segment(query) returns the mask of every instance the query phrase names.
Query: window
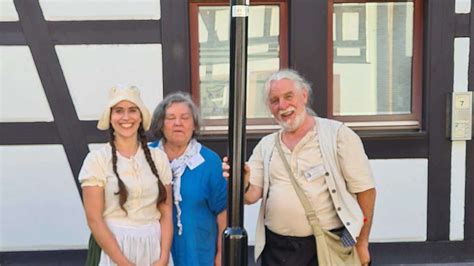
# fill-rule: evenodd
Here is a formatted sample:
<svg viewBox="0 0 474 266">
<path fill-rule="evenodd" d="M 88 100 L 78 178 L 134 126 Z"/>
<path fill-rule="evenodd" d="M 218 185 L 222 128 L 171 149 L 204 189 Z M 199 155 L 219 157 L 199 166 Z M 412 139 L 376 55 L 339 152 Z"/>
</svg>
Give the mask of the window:
<svg viewBox="0 0 474 266">
<path fill-rule="evenodd" d="M 192 94 L 195 101 L 199 104 L 206 127 L 227 125 L 229 88 L 229 42 L 230 14 L 228 1 L 217 1 L 192 1 L 190 5 L 190 21 Z M 247 124 L 251 125 L 274 124 L 273 120 L 264 103 L 264 81 L 273 72 L 279 69 L 288 67 L 287 42 L 287 7 L 285 1 L 263 1 L 251 1 L 248 23 L 248 43 L 247 106 Z"/>
<path fill-rule="evenodd" d="M 332 22 L 328 24 L 332 27 L 332 54 L 333 60 L 332 71 L 329 75 L 332 86 L 329 95 L 329 114 L 334 118 L 360 129 L 421 129 L 421 72 L 422 8 L 422 0 L 393 1 L 333 0 Z"/>
</svg>

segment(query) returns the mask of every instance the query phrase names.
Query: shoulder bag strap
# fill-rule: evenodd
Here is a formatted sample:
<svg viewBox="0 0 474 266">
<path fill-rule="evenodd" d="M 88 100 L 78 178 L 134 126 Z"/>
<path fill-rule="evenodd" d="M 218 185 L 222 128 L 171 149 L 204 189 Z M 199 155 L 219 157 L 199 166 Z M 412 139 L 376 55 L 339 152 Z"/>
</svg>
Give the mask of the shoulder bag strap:
<svg viewBox="0 0 474 266">
<path fill-rule="evenodd" d="M 297 194 L 299 199 L 303 206 L 305 210 L 306 216 L 309 222 L 313 229 L 315 235 L 318 236 L 324 234 L 320 226 L 315 212 L 312 207 L 310 202 L 297 182 L 294 176 L 290 166 L 284 154 L 280 143 L 279 134 L 276 134 L 275 144 L 278 150 L 280 156 L 290 177 L 291 182 Z"/>
</svg>

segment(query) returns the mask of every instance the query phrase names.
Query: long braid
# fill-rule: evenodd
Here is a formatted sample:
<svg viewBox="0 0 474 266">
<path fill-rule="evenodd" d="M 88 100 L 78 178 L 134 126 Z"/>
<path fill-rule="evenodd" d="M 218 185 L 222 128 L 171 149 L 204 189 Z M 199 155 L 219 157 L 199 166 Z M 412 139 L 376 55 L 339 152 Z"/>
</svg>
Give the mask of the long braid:
<svg viewBox="0 0 474 266">
<path fill-rule="evenodd" d="M 139 126 L 138 132 L 142 148 L 145 154 L 146 159 L 151 169 L 151 170 L 156 177 L 158 181 L 158 187 L 159 193 L 158 195 L 157 206 L 162 202 L 166 201 L 167 196 L 166 194 L 166 190 L 163 184 L 160 179 L 154 162 L 150 152 L 150 149 L 148 148 L 147 139 L 145 132 L 142 125 Z"/>
<path fill-rule="evenodd" d="M 113 194 L 118 195 L 119 195 L 119 201 L 120 207 L 127 215 L 128 213 L 126 209 L 125 210 L 124 204 L 126 203 L 128 196 L 128 192 L 124 183 L 121 179 L 118 173 L 117 168 L 117 152 L 114 140 L 115 140 L 114 130 L 111 126 L 109 131 L 110 135 L 110 144 L 112 148 L 112 163 L 113 171 L 117 177 L 118 181 L 119 190 Z"/>
</svg>

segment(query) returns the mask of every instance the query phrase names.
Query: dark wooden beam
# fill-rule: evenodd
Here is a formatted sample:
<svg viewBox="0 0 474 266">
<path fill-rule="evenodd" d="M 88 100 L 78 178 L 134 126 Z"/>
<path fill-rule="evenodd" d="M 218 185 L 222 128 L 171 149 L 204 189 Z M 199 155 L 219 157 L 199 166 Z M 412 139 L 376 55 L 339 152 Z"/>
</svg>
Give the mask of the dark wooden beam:
<svg viewBox="0 0 474 266">
<path fill-rule="evenodd" d="M 40 144 L 60 144 L 61 140 L 54 122 L 16 122 L 12 123 L 0 123 L 0 145 L 17 145 Z"/>
<path fill-rule="evenodd" d="M 14 122 L 12 123 L 0 123 L 0 145 L 26 145 L 49 144 L 64 144 L 58 132 L 57 125 L 53 122 Z M 97 129 L 97 120 L 93 121 L 81 121 L 81 130 L 86 137 L 88 143 L 104 143 L 109 141 L 108 131 L 102 131 Z"/>
<path fill-rule="evenodd" d="M 81 126 L 82 124 L 82 129 L 85 135 L 86 135 L 87 141 L 89 143 L 104 143 L 109 141 L 109 136 L 108 131 L 104 131 L 97 129 L 97 125 L 98 121 L 96 120 L 94 121 L 82 121 Z"/>
<path fill-rule="evenodd" d="M 456 14 L 456 19 L 455 24 L 456 22 L 455 29 L 455 37 L 469 37 L 470 35 L 470 14 Z"/>
<path fill-rule="evenodd" d="M 327 117 L 328 95 L 328 48 L 328 1 L 299 0 L 301 1 L 289 1 L 289 19 L 289 63 L 290 67 L 296 70 L 312 84 L 313 94 L 312 108 L 317 112 L 319 116 Z"/>
<path fill-rule="evenodd" d="M 21 24 L 18 22 L 0 22 L 0 45 L 26 45 L 26 41 L 21 28 Z"/>
<path fill-rule="evenodd" d="M 454 48 L 455 26 L 456 21 L 455 16 L 455 1 L 426 1 L 425 39 L 424 85 L 424 93 L 426 108 L 425 118 L 427 126 L 428 138 L 428 202 L 427 225 L 427 241 L 449 240 L 451 177 L 451 142 L 446 136 L 446 98 L 453 88 Z"/>
<path fill-rule="evenodd" d="M 138 44 L 161 43 L 161 20 L 98 20 L 96 21 L 50 21 L 46 22 L 51 37 L 54 44 L 68 45 L 81 44 Z M 0 45 L 27 45 L 20 22 L 0 22 Z"/>
<path fill-rule="evenodd" d="M 371 251 L 373 261 L 372 265 L 402 265 L 421 264 L 426 265 L 430 264 L 447 265 L 456 265 L 457 263 L 467 265 L 471 265 L 474 261 L 474 241 L 426 241 L 424 242 L 409 242 L 387 243 L 371 243 L 369 247 Z"/>
<path fill-rule="evenodd" d="M 414 158 L 428 158 L 428 153 L 427 138 L 422 138 L 420 139 L 380 139 L 376 140 L 366 139 L 368 140 L 363 139 L 364 148 L 369 159 L 391 159 Z"/>
<path fill-rule="evenodd" d="M 120 21 L 48 21 L 47 25 L 50 32 L 53 43 L 58 44 L 138 44 L 161 43 L 161 24 L 159 20 L 124 20 Z"/>
<path fill-rule="evenodd" d="M 163 94 L 166 95 L 173 92 L 180 91 L 191 93 L 191 78 L 190 71 L 191 65 L 190 61 L 189 34 L 189 21 L 188 0 L 161 0 L 161 12 L 162 16 L 161 20 L 162 28 L 161 34 L 163 61 Z"/>
</svg>

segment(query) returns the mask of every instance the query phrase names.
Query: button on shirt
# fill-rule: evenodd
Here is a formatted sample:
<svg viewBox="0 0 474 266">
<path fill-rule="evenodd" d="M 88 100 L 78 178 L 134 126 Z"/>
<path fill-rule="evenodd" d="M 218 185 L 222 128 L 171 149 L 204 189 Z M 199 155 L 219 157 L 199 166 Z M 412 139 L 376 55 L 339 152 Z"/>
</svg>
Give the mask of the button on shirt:
<svg viewBox="0 0 474 266">
<path fill-rule="evenodd" d="M 281 142 L 281 131 L 280 138 L 283 151 L 294 175 L 314 208 L 322 228 L 329 230 L 342 227 L 343 225 L 338 216 L 325 180 L 326 171 L 324 168 L 316 126 L 299 141 L 292 152 Z M 304 209 L 292 185 L 286 169 L 279 155 L 278 150 L 274 146 L 270 162 L 270 186 L 265 211 L 265 225 L 272 231 L 278 234 L 289 236 L 308 236 L 314 234 L 307 220 Z M 356 186 L 362 189 L 373 186 L 371 171 L 364 168 L 368 164 L 356 165 L 350 162 L 368 161 L 364 153 L 350 153 L 355 150 L 358 136 L 354 134 L 346 127 L 341 127 L 338 136 L 338 156 L 345 176 L 356 177 L 357 182 Z M 260 152 L 254 152 L 249 161 L 251 172 L 250 182 L 254 185 L 263 187 L 263 159 Z M 362 158 L 354 158 L 358 156 Z"/>
<path fill-rule="evenodd" d="M 118 180 L 112 168 L 112 156 L 110 144 L 106 144 L 103 148 L 89 153 L 85 160 L 78 178 L 82 187 L 91 186 L 98 186 L 104 188 L 105 198 L 105 203 L 103 215 L 105 219 L 132 225 L 141 225 L 150 223 L 159 220 L 161 215 L 156 206 L 157 199 L 159 193 L 157 179 L 152 172 L 141 146 L 135 155 L 129 158 L 122 156 L 117 152 L 117 170 L 129 193 L 127 200 L 124 206 L 128 213 L 128 216 L 120 207 L 119 200 L 119 196 L 114 194 L 118 191 Z M 170 184 L 171 180 L 171 172 L 166 155 L 161 150 L 152 148 L 151 147 L 150 151 L 161 181 L 165 185 Z"/>
</svg>

